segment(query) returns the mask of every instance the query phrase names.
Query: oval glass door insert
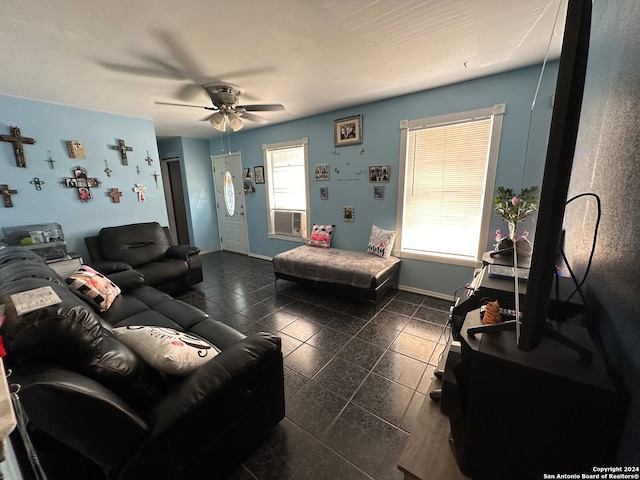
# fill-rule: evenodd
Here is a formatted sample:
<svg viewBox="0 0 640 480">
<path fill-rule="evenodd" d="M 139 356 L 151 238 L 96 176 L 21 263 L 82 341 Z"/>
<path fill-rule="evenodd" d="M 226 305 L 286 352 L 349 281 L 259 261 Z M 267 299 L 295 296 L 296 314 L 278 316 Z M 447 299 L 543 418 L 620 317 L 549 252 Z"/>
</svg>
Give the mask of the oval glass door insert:
<svg viewBox="0 0 640 480">
<path fill-rule="evenodd" d="M 227 170 L 224 174 L 224 193 L 225 205 L 227 212 L 229 216 L 233 216 L 235 212 L 235 192 L 233 183 L 233 179 L 231 173 Z"/>
</svg>

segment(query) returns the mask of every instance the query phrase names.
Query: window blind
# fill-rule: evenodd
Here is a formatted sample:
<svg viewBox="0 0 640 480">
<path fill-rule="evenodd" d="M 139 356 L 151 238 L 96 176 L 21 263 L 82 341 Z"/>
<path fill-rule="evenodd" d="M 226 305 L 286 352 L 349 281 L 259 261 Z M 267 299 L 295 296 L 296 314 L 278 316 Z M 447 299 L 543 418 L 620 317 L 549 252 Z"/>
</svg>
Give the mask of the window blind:
<svg viewBox="0 0 640 480">
<path fill-rule="evenodd" d="M 463 121 L 451 124 L 409 129 L 403 213 L 402 250 L 451 255 L 475 258 L 477 253 L 482 220 L 483 202 L 492 126 L 492 119 L 490 117 Z"/>
</svg>

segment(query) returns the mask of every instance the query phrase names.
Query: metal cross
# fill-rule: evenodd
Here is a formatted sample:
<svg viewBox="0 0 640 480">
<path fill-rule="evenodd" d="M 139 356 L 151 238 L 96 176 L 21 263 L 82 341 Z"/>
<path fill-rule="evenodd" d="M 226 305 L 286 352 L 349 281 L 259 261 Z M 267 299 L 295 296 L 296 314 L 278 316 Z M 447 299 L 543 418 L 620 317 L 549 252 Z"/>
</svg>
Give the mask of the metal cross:
<svg viewBox="0 0 640 480">
<path fill-rule="evenodd" d="M 153 174 L 151 174 L 154 178 L 155 183 L 156 185 L 157 190 L 158 188 L 158 177 L 160 176 L 155 170 Z"/>
<path fill-rule="evenodd" d="M 112 199 L 114 204 L 115 203 L 120 203 L 120 198 L 123 194 L 117 189 L 119 188 L 111 188 L 108 194 Z"/>
<path fill-rule="evenodd" d="M 32 181 L 29 182 L 29 183 L 34 185 L 36 190 L 42 190 L 42 185 L 46 183 L 37 177 L 34 177 Z"/>
<path fill-rule="evenodd" d="M 50 163 L 51 169 L 55 169 L 54 164 L 56 161 L 52 158 L 51 153 L 52 152 L 48 151 L 48 157 L 49 157 L 46 161 Z"/>
<path fill-rule="evenodd" d="M 1 184 L 0 187 L 0 195 L 3 196 L 4 204 L 5 207 L 13 207 L 12 201 L 11 199 L 11 195 L 19 193 L 18 192 L 18 191 L 14 189 L 10 189 L 7 184 Z"/>
<path fill-rule="evenodd" d="M 153 160 L 150 156 L 148 150 L 147 151 L 147 155 L 145 159 L 146 163 L 147 161 L 148 166 L 151 166 L 152 162 L 153 164 Z"/>
<path fill-rule="evenodd" d="M 105 167 L 104 171 L 107 175 L 109 178 L 111 175 L 112 171 L 108 166 L 107 160 L 105 158 L 104 163 L 105 161 Z"/>
<path fill-rule="evenodd" d="M 11 135 L 0 135 L 0 140 L 13 143 L 13 147 L 16 159 L 16 166 L 26 168 L 26 161 L 24 155 L 24 150 L 22 144 L 36 144 L 35 139 L 27 137 L 22 137 L 20 130 L 17 126 L 10 126 Z"/>
<path fill-rule="evenodd" d="M 120 151 L 123 165 L 128 165 L 127 151 L 133 151 L 133 148 L 125 145 L 125 141 L 123 139 L 119 139 L 118 141 L 118 145 L 111 145 L 110 148 L 116 150 Z"/>
<path fill-rule="evenodd" d="M 145 197 L 146 187 L 145 187 L 141 184 L 137 183 L 133 189 L 133 191 L 137 193 L 138 195 L 138 201 L 143 202 L 145 201 Z"/>
</svg>

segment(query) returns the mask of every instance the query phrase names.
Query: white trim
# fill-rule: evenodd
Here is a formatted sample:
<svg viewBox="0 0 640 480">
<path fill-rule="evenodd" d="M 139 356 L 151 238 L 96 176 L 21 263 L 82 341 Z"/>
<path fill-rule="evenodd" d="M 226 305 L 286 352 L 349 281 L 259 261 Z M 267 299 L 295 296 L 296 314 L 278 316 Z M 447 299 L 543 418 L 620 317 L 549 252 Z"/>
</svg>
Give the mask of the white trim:
<svg viewBox="0 0 640 480">
<path fill-rule="evenodd" d="M 455 298 L 451 295 L 443 294 L 443 293 L 426 290 L 404 285 L 398 285 L 398 290 L 425 295 L 453 302 Z"/>
</svg>

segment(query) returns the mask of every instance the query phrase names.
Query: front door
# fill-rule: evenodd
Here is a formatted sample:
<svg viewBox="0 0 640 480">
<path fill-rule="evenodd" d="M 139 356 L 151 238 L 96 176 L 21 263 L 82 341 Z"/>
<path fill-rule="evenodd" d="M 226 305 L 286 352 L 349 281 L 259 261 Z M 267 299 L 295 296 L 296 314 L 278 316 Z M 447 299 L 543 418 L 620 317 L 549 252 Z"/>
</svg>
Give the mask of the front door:
<svg viewBox="0 0 640 480">
<path fill-rule="evenodd" d="M 218 223 L 221 239 L 221 249 L 246 255 L 248 254 L 248 242 L 244 198 L 241 155 L 239 153 L 223 155 L 212 156 L 212 161 L 214 176 L 214 183 Z"/>
</svg>

